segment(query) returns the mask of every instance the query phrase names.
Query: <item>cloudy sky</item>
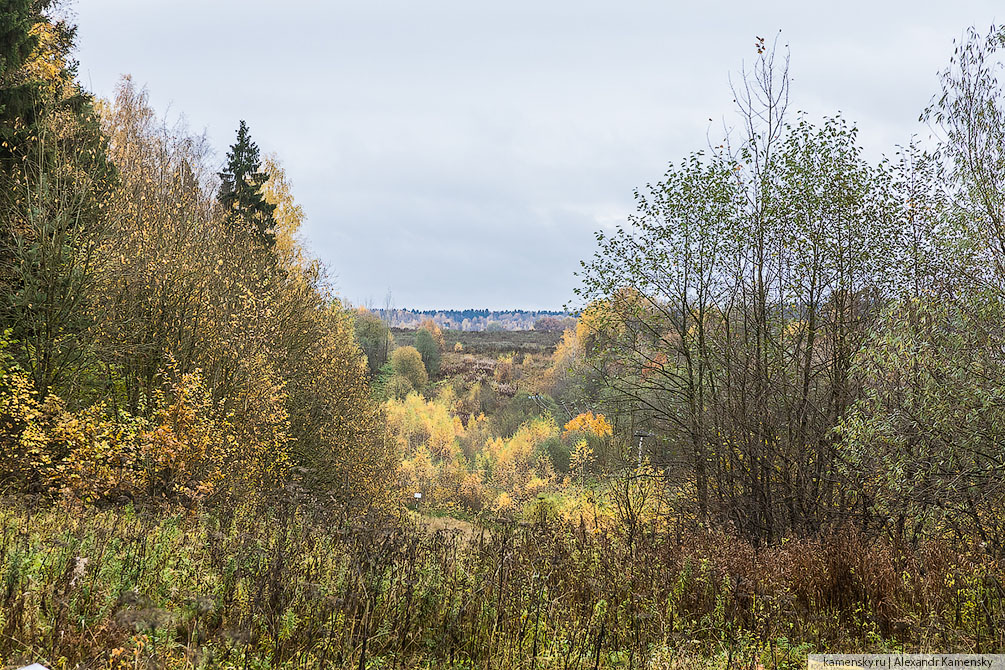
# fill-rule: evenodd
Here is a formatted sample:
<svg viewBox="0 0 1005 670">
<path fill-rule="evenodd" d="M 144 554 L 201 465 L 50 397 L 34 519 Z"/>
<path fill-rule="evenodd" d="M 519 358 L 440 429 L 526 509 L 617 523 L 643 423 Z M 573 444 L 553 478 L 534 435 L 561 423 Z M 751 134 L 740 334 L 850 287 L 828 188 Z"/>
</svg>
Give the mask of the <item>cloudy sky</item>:
<svg viewBox="0 0 1005 670">
<path fill-rule="evenodd" d="M 262 150 L 278 154 L 309 217 L 304 230 L 310 248 L 330 269 L 339 294 L 352 302 L 380 305 L 389 290 L 397 307 L 556 309 L 571 299 L 579 261 L 593 253 L 593 231 L 615 225 L 633 211 L 632 189 L 659 178 L 668 164 L 718 137 L 733 111 L 727 78 L 754 59 L 754 36 L 780 37 L 791 49 L 792 105 L 815 117 L 840 111 L 860 126 L 862 142 L 873 157 L 925 130 L 916 119 L 937 88 L 937 75 L 967 25 L 985 28 L 1005 14 L 999 0 L 790 2 L 668 2 L 568 0 L 495 2 L 390 0 L 311 2 L 292 0 L 76 0 L 81 80 L 99 96 L 108 97 L 123 73 L 148 88 L 155 107 L 209 133 L 221 163 L 240 119 L 245 119 Z"/>
</svg>

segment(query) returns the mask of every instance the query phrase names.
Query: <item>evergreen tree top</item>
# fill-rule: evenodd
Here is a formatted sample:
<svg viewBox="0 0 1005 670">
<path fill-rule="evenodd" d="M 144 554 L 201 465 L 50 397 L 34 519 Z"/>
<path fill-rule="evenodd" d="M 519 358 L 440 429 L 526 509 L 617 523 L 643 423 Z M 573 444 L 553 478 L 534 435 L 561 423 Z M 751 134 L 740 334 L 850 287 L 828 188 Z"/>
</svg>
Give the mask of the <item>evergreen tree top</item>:
<svg viewBox="0 0 1005 670">
<path fill-rule="evenodd" d="M 267 202 L 261 190 L 262 186 L 268 181 L 269 175 L 261 170 L 261 163 L 258 145 L 251 139 L 249 130 L 245 120 L 240 120 L 236 141 L 227 153 L 227 164 L 223 171 L 219 173 L 221 184 L 218 200 L 227 213 L 227 220 L 234 229 L 249 229 L 260 238 L 264 245 L 271 247 L 275 243 L 274 229 L 275 225 L 274 214 L 276 206 Z"/>
</svg>

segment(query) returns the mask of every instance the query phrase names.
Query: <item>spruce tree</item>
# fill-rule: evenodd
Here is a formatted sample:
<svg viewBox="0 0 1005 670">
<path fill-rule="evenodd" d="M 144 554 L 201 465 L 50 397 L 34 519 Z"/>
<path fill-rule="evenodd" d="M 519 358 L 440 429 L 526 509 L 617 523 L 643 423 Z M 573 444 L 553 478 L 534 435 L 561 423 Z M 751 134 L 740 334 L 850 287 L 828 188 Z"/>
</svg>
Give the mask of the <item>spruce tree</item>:
<svg viewBox="0 0 1005 670">
<path fill-rule="evenodd" d="M 35 47 L 38 40 L 30 31 L 36 18 L 32 0 L 0 0 L 0 90 L 4 94 L 0 101 L 0 114 L 6 117 L 13 116 L 12 110 L 7 109 L 19 101 L 21 90 L 27 88 L 19 71 Z"/>
<path fill-rule="evenodd" d="M 274 229 L 275 225 L 274 212 L 276 205 L 266 202 L 261 188 L 270 177 L 260 169 L 261 165 L 258 146 L 252 141 L 245 121 L 241 119 L 237 135 L 237 140 L 228 153 L 226 167 L 219 175 L 222 181 L 218 199 L 226 212 L 227 221 L 234 230 L 248 230 L 266 246 L 271 248 L 275 242 Z"/>
<path fill-rule="evenodd" d="M 32 0 L 0 0 L 0 169 L 7 170 L 24 154 L 24 138 L 32 134 L 26 129 L 34 123 L 35 97 L 40 83 L 27 73 L 24 66 L 37 44 L 39 38 L 31 33 L 31 28 L 38 17 Z M 15 148 L 21 149 L 21 155 L 15 155 Z"/>
</svg>

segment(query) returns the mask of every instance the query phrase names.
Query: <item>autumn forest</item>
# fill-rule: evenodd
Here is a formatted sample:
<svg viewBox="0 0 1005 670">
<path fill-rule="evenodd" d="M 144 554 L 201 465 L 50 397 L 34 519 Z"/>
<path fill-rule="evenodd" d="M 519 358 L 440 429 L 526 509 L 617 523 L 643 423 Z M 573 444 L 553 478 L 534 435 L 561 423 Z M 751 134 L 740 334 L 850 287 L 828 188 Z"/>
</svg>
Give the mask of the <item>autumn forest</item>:
<svg viewBox="0 0 1005 670">
<path fill-rule="evenodd" d="M 253 126 L 235 118 L 232 145 L 212 148 L 205 135 L 158 114 L 145 87 L 125 76 L 109 100 L 89 94 L 76 70 L 74 21 L 46 0 L 0 1 L 0 667 L 95 668 L 691 668 L 796 669 L 820 652 L 1005 652 L 1005 93 L 1005 28 L 966 29 L 918 114 L 933 139 L 911 137 L 871 159 L 851 118 L 803 114 L 782 41 L 756 38 L 749 63 L 732 81 L 733 123 L 721 141 L 697 137 L 691 155 L 667 156 L 667 172 L 635 191 L 635 214 L 596 235 L 595 252 L 583 261 L 567 304 L 548 311 L 376 308 L 347 302 L 301 234 L 306 217 L 280 155 L 260 151 Z"/>
</svg>

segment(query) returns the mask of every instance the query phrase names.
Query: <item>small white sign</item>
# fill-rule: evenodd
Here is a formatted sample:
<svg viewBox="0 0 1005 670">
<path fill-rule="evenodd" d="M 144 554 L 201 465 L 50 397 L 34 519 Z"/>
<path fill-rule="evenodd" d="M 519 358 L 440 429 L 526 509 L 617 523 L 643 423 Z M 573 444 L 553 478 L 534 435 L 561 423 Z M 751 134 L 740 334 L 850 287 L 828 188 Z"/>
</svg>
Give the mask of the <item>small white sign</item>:
<svg viewBox="0 0 1005 670">
<path fill-rule="evenodd" d="M 855 670 L 897 670 L 913 668 L 981 668 L 985 670 L 1005 670 L 1005 655 L 995 654 L 973 655 L 949 654 L 809 654 L 808 659 L 808 670 L 836 670 L 840 669 Z"/>
<path fill-rule="evenodd" d="M 422 498 L 422 496 L 421 492 L 418 492 L 414 493 L 414 497 L 417 501 L 418 500 Z"/>
</svg>

